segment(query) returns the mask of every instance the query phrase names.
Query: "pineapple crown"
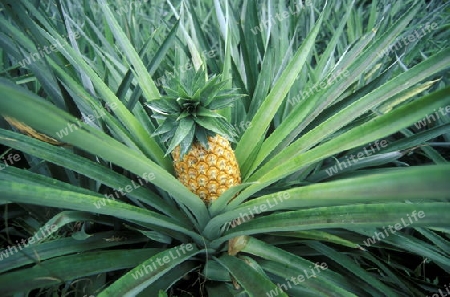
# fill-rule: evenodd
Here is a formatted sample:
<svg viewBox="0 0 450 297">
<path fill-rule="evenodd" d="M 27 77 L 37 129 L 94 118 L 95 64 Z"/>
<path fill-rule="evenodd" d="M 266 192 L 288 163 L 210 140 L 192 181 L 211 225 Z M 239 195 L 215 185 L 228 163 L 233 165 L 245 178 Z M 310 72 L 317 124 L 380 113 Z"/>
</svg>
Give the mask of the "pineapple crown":
<svg viewBox="0 0 450 297">
<path fill-rule="evenodd" d="M 235 141 L 237 134 L 233 126 L 227 122 L 226 118 L 215 111 L 229 106 L 237 99 L 245 95 L 238 93 L 236 89 L 230 89 L 225 87 L 227 82 L 222 80 L 220 75 L 207 79 L 207 73 L 203 71 L 197 71 L 191 70 L 185 75 L 183 80 L 173 80 L 163 88 L 167 95 L 155 100 L 147 102 L 147 106 L 154 112 L 153 117 L 159 120 L 161 124 L 151 136 L 160 135 L 162 142 L 169 142 L 166 155 L 172 152 L 176 146 L 180 145 L 180 159 L 189 151 L 192 144 L 197 142 L 208 149 L 208 137 L 218 134 L 231 141 Z"/>
</svg>

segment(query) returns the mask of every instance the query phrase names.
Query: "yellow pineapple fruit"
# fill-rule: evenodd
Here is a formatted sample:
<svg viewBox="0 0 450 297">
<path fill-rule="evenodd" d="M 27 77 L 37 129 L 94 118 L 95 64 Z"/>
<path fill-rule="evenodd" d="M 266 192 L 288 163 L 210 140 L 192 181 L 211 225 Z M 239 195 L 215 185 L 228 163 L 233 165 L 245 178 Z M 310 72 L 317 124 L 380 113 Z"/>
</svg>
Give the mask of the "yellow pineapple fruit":
<svg viewBox="0 0 450 297">
<path fill-rule="evenodd" d="M 240 184 L 241 178 L 238 164 L 230 144 L 228 140 L 218 134 L 214 137 L 208 137 L 208 150 L 199 143 L 194 143 L 186 155 L 180 161 L 180 148 L 178 145 L 172 153 L 176 175 L 179 180 L 194 193 L 196 194 L 206 203 L 212 202 L 216 199 L 230 187 Z"/>
<path fill-rule="evenodd" d="M 169 142 L 166 154 L 172 154 L 176 176 L 185 186 L 198 196 L 207 204 L 215 200 L 230 187 L 240 184 L 241 180 L 240 171 L 236 158 L 229 141 L 234 139 L 236 135 L 234 128 L 226 119 L 215 111 L 229 106 L 233 101 L 242 96 L 236 93 L 234 89 L 224 89 L 225 83 L 221 81 L 219 75 L 207 81 L 205 73 L 200 71 L 187 76 L 184 81 L 177 81 L 172 85 L 164 87 L 167 95 L 157 100 L 150 101 L 146 104 L 155 112 L 154 116 L 162 121 L 153 135 L 160 135 L 162 142 Z"/>
</svg>

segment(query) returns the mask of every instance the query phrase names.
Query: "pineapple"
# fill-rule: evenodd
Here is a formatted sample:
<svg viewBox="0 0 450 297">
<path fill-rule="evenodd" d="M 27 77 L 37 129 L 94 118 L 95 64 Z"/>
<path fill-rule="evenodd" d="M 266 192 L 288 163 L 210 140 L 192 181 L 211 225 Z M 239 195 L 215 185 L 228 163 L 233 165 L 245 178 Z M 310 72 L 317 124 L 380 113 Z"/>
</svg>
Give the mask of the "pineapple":
<svg viewBox="0 0 450 297">
<path fill-rule="evenodd" d="M 225 118 L 215 111 L 227 107 L 241 95 L 236 93 L 234 89 L 224 89 L 225 82 L 221 81 L 220 77 L 216 76 L 208 81 L 204 72 L 200 71 L 195 73 L 189 73 L 184 81 L 178 81 L 171 85 L 164 87 L 167 95 L 158 100 L 154 100 L 146 103 L 154 112 L 157 119 L 161 120 L 161 124 L 152 135 L 161 135 L 161 140 L 169 143 L 166 155 L 171 153 L 177 178 L 192 192 L 197 195 L 207 204 L 215 200 L 230 187 L 240 184 L 241 178 L 238 164 L 230 142 L 235 140 L 236 133 L 232 125 L 227 122 Z"/>
</svg>

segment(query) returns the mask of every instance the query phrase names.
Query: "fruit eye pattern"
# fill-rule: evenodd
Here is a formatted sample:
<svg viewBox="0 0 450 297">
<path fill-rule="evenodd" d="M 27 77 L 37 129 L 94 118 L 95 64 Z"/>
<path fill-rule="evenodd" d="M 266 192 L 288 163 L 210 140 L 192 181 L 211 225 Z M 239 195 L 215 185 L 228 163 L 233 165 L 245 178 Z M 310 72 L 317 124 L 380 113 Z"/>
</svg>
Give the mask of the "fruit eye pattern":
<svg viewBox="0 0 450 297">
<path fill-rule="evenodd" d="M 209 149 L 204 148 L 200 143 L 194 144 L 191 150 L 180 161 L 180 148 L 178 147 L 173 151 L 174 167 L 177 178 L 188 188 L 194 193 L 200 197 L 204 197 L 206 204 L 216 199 L 222 193 L 219 193 L 220 185 L 223 192 L 230 187 L 241 183 L 241 177 L 237 161 L 229 142 L 220 135 L 208 138 L 208 143 L 213 145 L 209 145 Z M 206 156 L 206 162 L 201 161 L 199 155 Z M 219 153 L 221 156 L 219 159 Z"/>
</svg>

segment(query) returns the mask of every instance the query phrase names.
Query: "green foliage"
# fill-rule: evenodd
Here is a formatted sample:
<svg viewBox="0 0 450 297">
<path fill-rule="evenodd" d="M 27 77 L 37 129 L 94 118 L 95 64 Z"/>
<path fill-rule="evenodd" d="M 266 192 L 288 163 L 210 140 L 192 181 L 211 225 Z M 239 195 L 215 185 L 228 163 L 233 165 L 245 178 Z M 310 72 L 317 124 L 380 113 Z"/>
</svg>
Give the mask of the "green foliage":
<svg viewBox="0 0 450 297">
<path fill-rule="evenodd" d="M 450 128 L 449 67 L 450 63 L 449 6 L 438 1 L 314 1 L 204 1 L 199 3 L 178 1 L 1 1 L 0 6 L 0 116 L 16 119 L 27 127 L 27 136 L 0 117 L 0 144 L 10 148 L 0 155 L 0 294 L 6 296 L 423 296 L 450 288 L 450 183 Z M 235 151 L 242 172 L 242 184 L 228 190 L 208 207 L 174 177 L 170 151 L 180 143 L 185 150 L 194 138 L 203 139 L 194 129 L 193 110 L 198 124 L 216 133 L 236 135 Z M 32 137 L 40 132 L 61 142 L 59 147 Z"/>
<path fill-rule="evenodd" d="M 153 100 L 145 103 L 156 114 L 155 117 L 161 119 L 161 124 L 151 136 L 160 136 L 168 145 L 166 155 L 173 151 L 176 146 L 180 145 L 180 159 L 190 150 L 193 143 L 197 142 L 208 149 L 208 137 L 213 137 L 218 134 L 232 141 L 235 141 L 236 133 L 235 128 L 227 122 L 226 118 L 217 113 L 215 109 L 222 109 L 228 107 L 242 96 L 233 89 L 225 89 L 226 82 L 222 80 L 220 76 L 208 78 L 206 73 L 202 70 L 196 71 L 192 69 L 187 71 L 186 75 L 183 80 L 173 80 L 163 87 L 167 95 L 162 97 L 158 100 Z"/>
</svg>

